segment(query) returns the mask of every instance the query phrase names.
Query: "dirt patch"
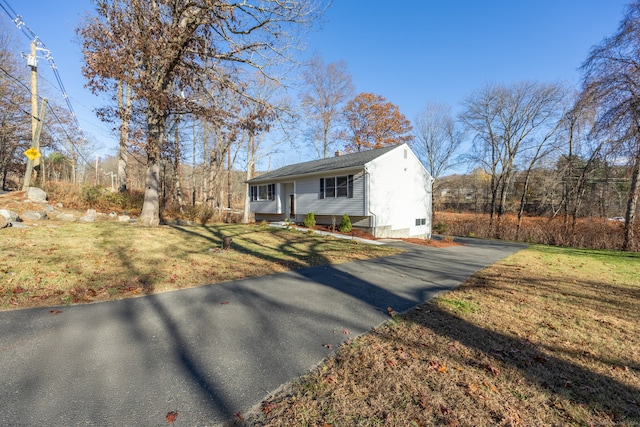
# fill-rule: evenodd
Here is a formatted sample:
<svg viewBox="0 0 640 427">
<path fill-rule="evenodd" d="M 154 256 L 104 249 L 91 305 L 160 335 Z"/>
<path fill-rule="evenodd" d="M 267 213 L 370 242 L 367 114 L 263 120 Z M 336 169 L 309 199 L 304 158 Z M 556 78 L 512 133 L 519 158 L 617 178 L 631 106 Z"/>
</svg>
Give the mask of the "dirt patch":
<svg viewBox="0 0 640 427">
<path fill-rule="evenodd" d="M 399 240 L 406 242 L 425 246 L 436 247 L 445 247 L 458 246 L 462 246 L 462 243 L 456 242 L 452 240 L 425 239 L 415 238 L 404 238 Z"/>
<path fill-rule="evenodd" d="M 323 225 L 315 225 L 314 230 L 322 231 L 336 234 L 340 234 L 346 236 L 355 237 L 370 240 L 377 240 L 373 235 L 362 230 L 357 229 L 353 228 L 350 232 L 344 233 L 337 230 L 339 229 L 332 229 L 331 227 Z"/>
<path fill-rule="evenodd" d="M 22 191 L 16 191 L 7 193 L 0 194 L 0 209 L 5 209 L 13 211 L 19 214 L 26 210 L 25 205 L 23 202 L 26 198 L 26 192 Z"/>
</svg>

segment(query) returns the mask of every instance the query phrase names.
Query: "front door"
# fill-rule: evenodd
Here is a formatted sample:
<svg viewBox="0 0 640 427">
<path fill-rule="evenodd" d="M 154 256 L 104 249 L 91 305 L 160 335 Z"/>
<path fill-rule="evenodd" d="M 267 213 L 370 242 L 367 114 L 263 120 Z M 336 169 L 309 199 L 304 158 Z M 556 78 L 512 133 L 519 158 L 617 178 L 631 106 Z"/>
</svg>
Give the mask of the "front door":
<svg viewBox="0 0 640 427">
<path fill-rule="evenodd" d="M 290 194 L 289 197 L 289 203 L 290 209 L 289 218 L 295 220 L 295 199 L 294 194 Z"/>
</svg>

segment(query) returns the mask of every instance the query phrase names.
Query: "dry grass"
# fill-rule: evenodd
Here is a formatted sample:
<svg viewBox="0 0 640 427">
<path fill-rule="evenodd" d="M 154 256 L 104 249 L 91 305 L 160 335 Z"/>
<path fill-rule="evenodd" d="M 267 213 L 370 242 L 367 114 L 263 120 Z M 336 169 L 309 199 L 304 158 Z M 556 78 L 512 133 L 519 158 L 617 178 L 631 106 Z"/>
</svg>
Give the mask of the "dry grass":
<svg viewBox="0 0 640 427">
<path fill-rule="evenodd" d="M 438 425 L 461 426 L 491 426 L 640 425 L 640 325 L 637 320 L 640 307 L 640 255 L 636 254 L 539 247 L 532 247 L 480 272 L 461 287 L 342 346 L 336 355 L 311 374 L 282 394 L 263 402 L 262 412 L 246 424 L 268 426 L 423 426 Z"/>
<path fill-rule="evenodd" d="M 61 223 L 53 221 L 42 221 L 28 228 L 6 228 L 2 230 L 2 257 L 0 261 L 0 309 L 8 309 L 109 300 L 270 274 L 303 267 L 336 263 L 387 255 L 398 251 L 388 247 L 375 246 L 293 231 L 271 229 L 263 226 L 227 225 L 191 226 L 163 226 L 156 228 L 143 228 L 127 223 L 101 221 L 94 223 Z M 221 250 L 223 237 L 233 237 L 231 250 Z"/>
<path fill-rule="evenodd" d="M 619 250 L 622 246 L 624 235 L 624 224 L 617 221 L 610 221 L 605 218 L 579 218 L 574 228 L 564 223 L 564 218 L 559 216 L 552 219 L 544 217 L 523 217 L 522 226 L 516 240 L 517 216 L 512 214 L 503 215 L 496 223 L 493 230 L 489 229 L 489 214 L 482 214 L 443 212 L 437 212 L 434 217 L 435 233 L 440 227 L 445 230 L 439 234 L 484 238 L 497 238 L 507 240 L 558 246 L 592 249 Z M 634 231 L 635 235 L 634 246 L 636 250 L 640 250 L 640 222 L 636 221 Z"/>
</svg>

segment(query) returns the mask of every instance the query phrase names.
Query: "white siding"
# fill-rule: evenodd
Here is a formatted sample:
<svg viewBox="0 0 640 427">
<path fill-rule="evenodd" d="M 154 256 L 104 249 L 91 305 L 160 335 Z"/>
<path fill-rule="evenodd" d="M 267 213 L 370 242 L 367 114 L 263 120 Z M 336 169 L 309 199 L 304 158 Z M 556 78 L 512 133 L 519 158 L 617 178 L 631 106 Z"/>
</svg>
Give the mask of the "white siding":
<svg viewBox="0 0 640 427">
<path fill-rule="evenodd" d="M 376 237 L 394 237 L 431 236 L 431 196 L 432 178 L 414 154 L 407 146 L 403 145 L 370 162 L 366 168 L 369 175 L 369 201 L 370 212 L 374 217 L 373 221 L 378 230 Z M 426 219 L 425 225 L 416 226 L 416 219 Z"/>
</svg>

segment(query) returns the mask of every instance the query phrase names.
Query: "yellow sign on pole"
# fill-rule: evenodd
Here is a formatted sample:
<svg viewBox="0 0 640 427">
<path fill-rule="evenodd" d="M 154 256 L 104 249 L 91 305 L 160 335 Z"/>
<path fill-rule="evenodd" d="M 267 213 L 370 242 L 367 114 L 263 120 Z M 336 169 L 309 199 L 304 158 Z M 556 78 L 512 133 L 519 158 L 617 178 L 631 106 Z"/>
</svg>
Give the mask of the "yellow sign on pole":
<svg viewBox="0 0 640 427">
<path fill-rule="evenodd" d="M 41 153 L 36 148 L 32 147 L 30 148 L 24 152 L 24 154 L 28 159 L 33 161 L 41 156 Z"/>
</svg>

